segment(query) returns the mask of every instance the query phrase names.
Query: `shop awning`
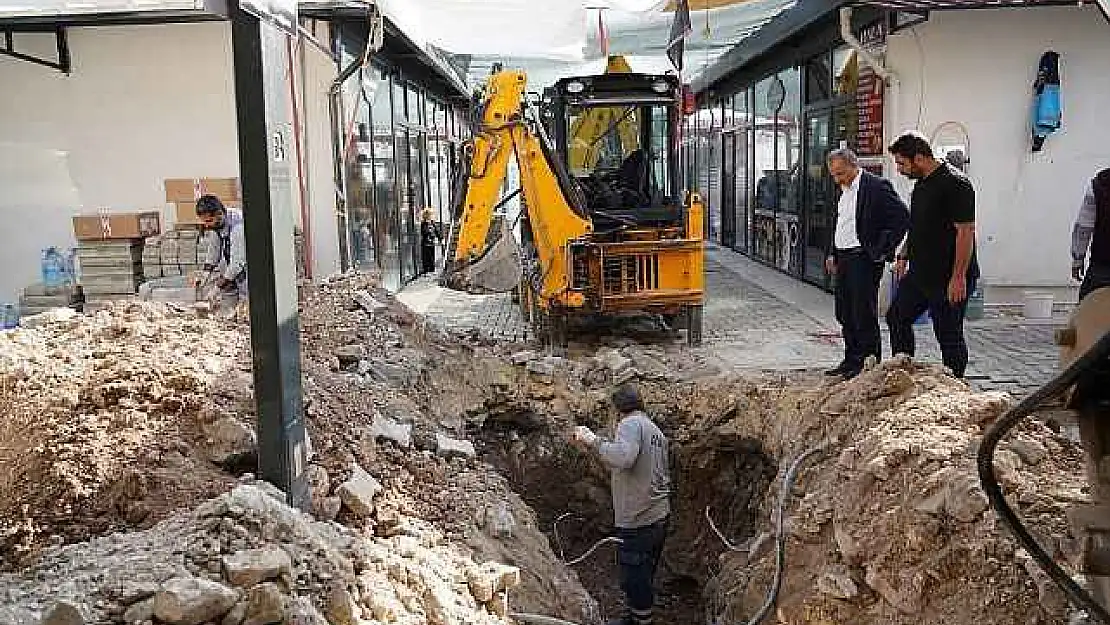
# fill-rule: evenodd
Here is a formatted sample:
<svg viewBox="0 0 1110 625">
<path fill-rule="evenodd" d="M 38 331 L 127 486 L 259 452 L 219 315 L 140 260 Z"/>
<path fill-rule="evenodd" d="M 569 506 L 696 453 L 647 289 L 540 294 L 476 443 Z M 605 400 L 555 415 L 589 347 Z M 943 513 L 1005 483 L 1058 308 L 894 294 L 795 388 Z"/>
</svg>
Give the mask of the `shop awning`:
<svg viewBox="0 0 1110 625">
<path fill-rule="evenodd" d="M 59 26 L 76 26 L 118 24 L 132 24 L 227 19 L 229 0 L 0 0 L 0 25 L 7 29 L 32 29 Z"/>
</svg>

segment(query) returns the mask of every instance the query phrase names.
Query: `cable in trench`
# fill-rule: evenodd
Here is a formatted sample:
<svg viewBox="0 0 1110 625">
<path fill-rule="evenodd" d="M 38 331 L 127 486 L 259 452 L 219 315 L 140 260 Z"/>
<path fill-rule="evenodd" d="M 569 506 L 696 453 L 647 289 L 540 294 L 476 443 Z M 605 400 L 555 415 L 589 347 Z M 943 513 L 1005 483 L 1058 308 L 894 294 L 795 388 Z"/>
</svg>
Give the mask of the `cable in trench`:
<svg viewBox="0 0 1110 625">
<path fill-rule="evenodd" d="M 776 537 L 776 554 L 774 578 L 765 600 L 759 611 L 747 621 L 745 625 L 757 625 L 765 618 L 777 601 L 785 569 L 786 536 L 784 528 L 787 507 L 799 471 L 806 460 L 824 451 L 831 445 L 832 441 L 826 440 L 817 446 L 802 453 L 792 462 L 784 478 L 777 502 L 774 516 Z M 712 520 L 707 506 L 705 514 L 711 528 L 730 551 L 746 552 L 750 549 L 735 546 L 723 536 Z"/>
</svg>

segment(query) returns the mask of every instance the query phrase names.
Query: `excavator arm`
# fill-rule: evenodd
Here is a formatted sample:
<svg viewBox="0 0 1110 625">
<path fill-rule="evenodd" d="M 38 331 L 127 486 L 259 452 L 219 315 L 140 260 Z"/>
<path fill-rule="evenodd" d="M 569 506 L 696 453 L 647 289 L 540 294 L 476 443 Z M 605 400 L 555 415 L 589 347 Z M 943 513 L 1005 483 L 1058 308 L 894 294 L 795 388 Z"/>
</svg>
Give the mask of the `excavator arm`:
<svg viewBox="0 0 1110 625">
<path fill-rule="evenodd" d="M 592 224 L 574 210 L 567 183 L 560 181 L 557 162 L 522 115 L 526 75 L 517 71 L 499 71 L 489 79 L 481 108 L 481 123 L 468 149 L 469 167 L 445 269 L 444 284 L 454 288 L 473 291 L 507 291 L 518 285 L 523 274 L 519 249 L 507 223 L 503 221 L 501 232 L 490 239 L 497 205 L 501 198 L 510 158 L 515 158 L 520 173 L 523 202 L 532 234 L 539 274 L 535 290 L 541 306 L 547 308 L 553 304 L 570 307 L 582 306 L 583 297 L 569 291 L 569 243 L 592 232 Z"/>
</svg>

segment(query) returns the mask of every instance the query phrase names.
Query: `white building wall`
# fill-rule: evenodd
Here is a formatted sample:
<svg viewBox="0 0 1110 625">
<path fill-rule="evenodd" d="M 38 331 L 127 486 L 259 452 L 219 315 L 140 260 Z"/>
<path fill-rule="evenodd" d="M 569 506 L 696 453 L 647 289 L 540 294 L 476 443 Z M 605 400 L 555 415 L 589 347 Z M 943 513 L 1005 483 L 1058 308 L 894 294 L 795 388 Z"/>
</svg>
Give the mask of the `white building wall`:
<svg viewBox="0 0 1110 625">
<path fill-rule="evenodd" d="M 20 288 L 39 280 L 39 251 L 49 245 L 73 246 L 71 215 L 106 209 L 113 212 L 162 210 L 164 227 L 172 223 L 172 209 L 165 204 L 165 178 L 238 177 L 239 171 L 230 27 L 225 21 L 199 24 L 151 25 L 72 29 L 68 35 L 74 66 L 70 76 L 37 65 L 0 57 L 0 84 L 6 85 L 0 103 L 0 171 L 0 264 L 0 302 L 14 302 Z M 327 275 L 338 268 L 329 126 L 326 90 L 335 75 L 334 65 L 321 53 L 306 45 L 306 66 L 301 87 L 306 181 L 311 212 L 314 275 Z M 50 57 L 53 52 L 53 36 L 17 36 L 17 47 L 29 46 Z M 299 191 L 293 193 L 299 223 Z"/>
<path fill-rule="evenodd" d="M 966 125 L 970 136 L 970 175 L 977 191 L 979 252 L 988 303 L 1020 302 L 1024 289 L 1055 290 L 1058 300 L 1075 298 L 1070 273 L 1070 230 L 1087 182 L 1098 169 L 1110 166 L 1110 132 L 1107 125 L 1110 96 L 1110 28 L 1095 6 L 934 12 L 928 23 L 890 37 L 887 64 L 900 78 L 900 90 L 888 107 L 887 138 L 892 139 L 898 131 L 917 127 L 929 137 L 946 121 Z M 1042 153 L 1032 154 L 1030 125 L 1033 82 L 1039 58 L 1047 49 L 1060 52 L 1063 92 L 1063 129 L 1050 137 Z"/>
<path fill-rule="evenodd" d="M 302 69 L 300 89 L 304 155 L 305 159 L 305 180 L 309 211 L 309 228 L 312 250 L 312 274 L 316 280 L 338 272 L 341 268 L 334 176 L 334 160 L 330 114 L 327 94 L 338 73 L 335 63 L 321 51 L 306 43 L 301 48 Z M 325 41 L 330 40 L 322 30 L 319 37 Z"/>
</svg>

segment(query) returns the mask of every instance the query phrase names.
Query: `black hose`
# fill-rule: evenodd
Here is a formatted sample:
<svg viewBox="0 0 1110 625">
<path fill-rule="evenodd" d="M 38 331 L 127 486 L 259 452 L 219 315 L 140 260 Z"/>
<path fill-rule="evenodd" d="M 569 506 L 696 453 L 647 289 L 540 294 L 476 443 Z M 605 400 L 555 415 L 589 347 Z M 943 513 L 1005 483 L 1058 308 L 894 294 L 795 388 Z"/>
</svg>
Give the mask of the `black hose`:
<svg viewBox="0 0 1110 625">
<path fill-rule="evenodd" d="M 785 511 L 792 493 L 797 474 L 805 460 L 827 448 L 828 443 L 826 442 L 799 455 L 791 464 L 784 479 L 779 495 L 775 513 L 776 535 L 776 550 L 775 573 L 771 588 L 768 593 L 764 603 L 756 615 L 747 621 L 746 625 L 756 625 L 764 619 L 776 603 L 780 590 L 785 567 L 786 534 L 784 527 Z"/>
<path fill-rule="evenodd" d="M 1048 400 L 1060 395 L 1076 384 L 1083 374 L 1110 356 L 1110 333 L 1106 333 L 1095 345 L 1069 366 L 1066 370 L 1000 417 L 985 434 L 977 456 L 977 463 L 980 482 L 992 506 L 1001 519 L 1035 561 L 1063 591 L 1073 604 L 1087 611 L 1089 616 L 1106 625 L 1110 625 L 1110 614 L 1084 589 L 1052 559 L 1029 533 L 1017 515 L 1007 502 L 995 474 L 993 460 L 998 444 L 1022 420 L 1027 417 Z"/>
</svg>

